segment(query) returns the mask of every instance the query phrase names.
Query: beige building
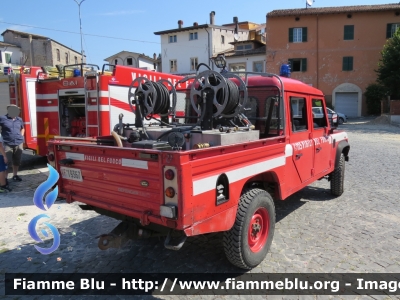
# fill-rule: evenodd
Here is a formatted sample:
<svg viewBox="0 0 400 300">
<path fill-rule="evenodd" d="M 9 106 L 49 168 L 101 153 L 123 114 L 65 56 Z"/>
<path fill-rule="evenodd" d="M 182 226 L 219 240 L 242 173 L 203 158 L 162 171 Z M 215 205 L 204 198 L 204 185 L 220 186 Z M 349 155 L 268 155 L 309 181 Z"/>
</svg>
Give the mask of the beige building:
<svg viewBox="0 0 400 300">
<path fill-rule="evenodd" d="M 336 111 L 344 113 L 350 116 L 361 116 L 367 113 L 364 94 L 366 87 L 370 84 L 375 82 L 377 77 L 375 70 L 381 57 L 381 52 L 386 42 L 400 25 L 400 4 L 386 4 L 384 5 L 372 5 L 275 10 L 267 14 L 267 72 L 279 73 L 281 65 L 290 61 L 292 72 L 291 78 L 298 79 L 323 91 L 326 96 L 327 102 L 330 102 Z"/>
<path fill-rule="evenodd" d="M 22 54 L 21 64 L 28 66 L 55 66 L 60 64 L 64 65 L 68 65 L 81 63 L 81 53 L 70 48 L 50 38 L 34 34 L 7 29 L 2 34 L 4 42 L 20 47 Z M 84 63 L 86 60 L 84 56 Z"/>
<path fill-rule="evenodd" d="M 121 51 L 103 60 L 107 61 L 111 65 L 120 65 L 129 66 L 146 70 L 160 71 L 159 62 L 155 53 L 152 58 L 144 54 L 137 53 L 128 51 Z"/>
</svg>

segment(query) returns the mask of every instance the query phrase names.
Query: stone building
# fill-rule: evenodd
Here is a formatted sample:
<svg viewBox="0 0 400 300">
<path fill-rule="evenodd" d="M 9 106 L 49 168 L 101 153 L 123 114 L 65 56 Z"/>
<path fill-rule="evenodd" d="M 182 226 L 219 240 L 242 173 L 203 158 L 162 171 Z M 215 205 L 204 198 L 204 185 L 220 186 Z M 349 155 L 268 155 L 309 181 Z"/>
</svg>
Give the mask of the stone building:
<svg viewBox="0 0 400 300">
<path fill-rule="evenodd" d="M 81 53 L 70 48 L 50 38 L 44 36 L 7 29 L 2 34 L 4 42 L 10 44 L 14 45 L 20 48 L 22 53 L 22 57 L 21 64 L 28 66 L 55 66 L 60 64 L 64 65 L 68 65 L 81 63 Z M 85 56 L 83 60 L 84 64 L 86 61 Z"/>
</svg>

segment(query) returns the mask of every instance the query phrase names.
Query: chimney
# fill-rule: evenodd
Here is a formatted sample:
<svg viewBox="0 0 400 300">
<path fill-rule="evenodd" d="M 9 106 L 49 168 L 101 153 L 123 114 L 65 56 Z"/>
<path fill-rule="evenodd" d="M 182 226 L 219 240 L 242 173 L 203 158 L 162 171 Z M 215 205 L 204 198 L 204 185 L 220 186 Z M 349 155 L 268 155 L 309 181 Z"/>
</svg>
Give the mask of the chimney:
<svg viewBox="0 0 400 300">
<path fill-rule="evenodd" d="M 157 58 L 157 56 L 155 52 L 153 55 L 153 59 L 156 60 Z"/>
<path fill-rule="evenodd" d="M 194 27 L 198 27 L 198 23 L 196 22 L 194 22 L 193 25 Z"/>
<path fill-rule="evenodd" d="M 215 25 L 214 20 L 215 22 L 214 18 L 215 20 L 215 11 L 212 11 L 210 14 L 210 25 Z"/>
<path fill-rule="evenodd" d="M 180 20 L 178 22 L 179 28 L 182 28 L 183 22 L 184 21 Z"/>
</svg>

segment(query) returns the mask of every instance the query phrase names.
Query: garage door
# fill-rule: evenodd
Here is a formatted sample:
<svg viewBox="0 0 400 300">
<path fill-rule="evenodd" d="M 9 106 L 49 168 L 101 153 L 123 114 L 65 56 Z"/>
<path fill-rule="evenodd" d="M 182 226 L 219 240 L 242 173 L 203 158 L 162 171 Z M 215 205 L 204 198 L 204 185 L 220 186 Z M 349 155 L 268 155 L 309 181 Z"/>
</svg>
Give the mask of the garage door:
<svg viewBox="0 0 400 300">
<path fill-rule="evenodd" d="M 348 117 L 354 117 L 358 116 L 358 93 L 336 93 L 334 109 L 337 113 L 338 112 L 346 114 Z"/>
</svg>

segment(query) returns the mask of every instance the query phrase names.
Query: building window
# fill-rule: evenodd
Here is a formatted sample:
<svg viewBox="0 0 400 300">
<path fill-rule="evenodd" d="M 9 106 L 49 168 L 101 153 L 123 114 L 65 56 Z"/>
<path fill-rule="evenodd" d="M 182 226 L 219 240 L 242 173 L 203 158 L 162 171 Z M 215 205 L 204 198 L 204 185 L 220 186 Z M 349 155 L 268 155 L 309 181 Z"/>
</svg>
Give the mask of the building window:
<svg viewBox="0 0 400 300">
<path fill-rule="evenodd" d="M 221 37 L 221 44 L 225 44 L 225 38 L 222 34 Z"/>
<path fill-rule="evenodd" d="M 263 62 L 261 61 L 257 62 L 253 62 L 253 72 L 263 72 Z"/>
<path fill-rule="evenodd" d="M 127 65 L 132 65 L 133 63 L 132 62 L 132 58 L 127 58 Z"/>
<path fill-rule="evenodd" d="M 192 33 L 189 33 L 189 40 L 197 40 L 198 38 L 198 33 L 196 32 Z"/>
<path fill-rule="evenodd" d="M 344 40 L 354 40 L 354 25 L 345 25 L 344 28 Z"/>
<path fill-rule="evenodd" d="M 307 59 L 305 58 L 293 58 L 295 59 L 290 59 L 288 60 L 291 68 L 292 73 L 293 72 L 303 72 L 307 71 Z"/>
<path fill-rule="evenodd" d="M 190 58 L 190 62 L 191 66 L 190 65 L 190 70 L 196 70 L 198 65 L 198 59 L 197 57 L 195 58 Z"/>
<path fill-rule="evenodd" d="M 393 36 L 396 31 L 400 26 L 400 23 L 389 23 L 391 24 L 387 24 L 386 38 L 389 38 L 393 37 Z"/>
<path fill-rule="evenodd" d="M 0 63 L 4 62 L 1 60 L 3 60 L 2 57 L 2 51 L 0 49 Z"/>
<path fill-rule="evenodd" d="M 60 50 L 58 49 L 56 49 L 56 53 L 57 61 L 60 61 Z"/>
<path fill-rule="evenodd" d="M 11 62 L 11 54 L 9 53 L 5 53 L 5 63 L 10 64 Z"/>
<path fill-rule="evenodd" d="M 245 72 L 246 70 L 246 63 L 244 62 L 240 63 L 235 63 L 229 64 L 229 70 L 232 72 Z"/>
<path fill-rule="evenodd" d="M 343 61 L 342 70 L 345 71 L 352 71 L 353 69 L 353 57 L 343 57 Z"/>
<path fill-rule="evenodd" d="M 236 48 L 237 51 L 251 50 L 253 48 L 251 44 L 245 44 L 243 45 L 237 45 Z"/>
<path fill-rule="evenodd" d="M 177 41 L 177 36 L 176 35 L 172 35 L 170 36 L 169 37 L 169 43 L 176 43 Z"/>
<path fill-rule="evenodd" d="M 289 42 L 298 43 L 303 42 L 307 42 L 307 27 L 303 27 L 301 28 L 289 28 Z"/>
<path fill-rule="evenodd" d="M 170 60 L 170 70 L 171 74 L 172 72 L 176 72 L 177 70 L 177 60 Z"/>
<path fill-rule="evenodd" d="M 68 53 L 65 53 L 65 64 L 68 65 L 69 63 Z"/>
<path fill-rule="evenodd" d="M 76 55 L 74 58 L 75 64 L 78 64 L 78 57 Z"/>
</svg>

